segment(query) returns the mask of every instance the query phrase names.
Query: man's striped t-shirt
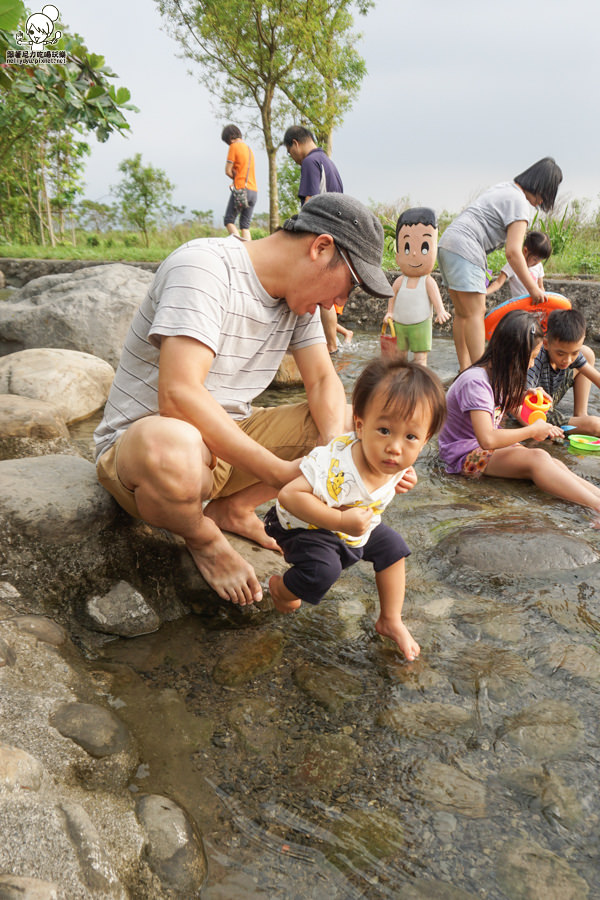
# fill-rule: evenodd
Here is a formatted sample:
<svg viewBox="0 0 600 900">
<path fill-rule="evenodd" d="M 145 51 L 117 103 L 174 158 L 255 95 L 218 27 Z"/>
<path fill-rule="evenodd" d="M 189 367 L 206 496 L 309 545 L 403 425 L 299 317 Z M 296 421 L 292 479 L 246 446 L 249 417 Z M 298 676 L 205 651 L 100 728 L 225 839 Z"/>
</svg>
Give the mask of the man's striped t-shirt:
<svg viewBox="0 0 600 900">
<path fill-rule="evenodd" d="M 243 243 L 232 237 L 197 239 L 178 248 L 161 265 L 130 326 L 102 420 L 94 435 L 97 457 L 107 450 L 134 420 L 158 412 L 158 372 L 161 338 L 168 336 L 189 336 L 209 347 L 216 354 L 204 384 L 211 394 L 235 420 L 250 415 L 252 400 L 270 385 L 286 352 L 324 342 L 319 311 L 299 317 L 290 310 L 284 299 L 271 297 L 263 288 L 253 268 Z"/>
</svg>

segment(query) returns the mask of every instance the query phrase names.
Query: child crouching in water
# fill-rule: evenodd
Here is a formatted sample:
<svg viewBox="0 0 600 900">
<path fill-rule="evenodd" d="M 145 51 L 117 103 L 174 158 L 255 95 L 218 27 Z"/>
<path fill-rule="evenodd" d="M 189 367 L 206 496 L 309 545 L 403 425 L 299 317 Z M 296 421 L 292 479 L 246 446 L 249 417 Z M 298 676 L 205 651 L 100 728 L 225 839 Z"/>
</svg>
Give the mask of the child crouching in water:
<svg viewBox="0 0 600 900">
<path fill-rule="evenodd" d="M 424 446 L 442 425 L 445 414 L 444 388 L 437 376 L 423 366 L 394 359 L 376 359 L 367 365 L 357 380 L 353 391 L 352 404 L 355 431 L 339 436 L 325 446 L 317 447 L 301 461 L 301 475 L 280 490 L 277 502 L 265 517 L 265 529 L 278 543 L 290 567 L 283 576 L 273 575 L 268 585 L 275 607 L 282 612 L 294 612 L 303 601 L 317 605 L 344 570 L 362 558 L 373 563 L 380 604 L 380 614 L 375 627 L 380 634 L 392 638 L 408 660 L 413 660 L 420 654 L 420 647 L 402 620 L 405 585 L 405 558 L 411 553 L 401 536 L 381 521 L 381 513 L 401 489 L 397 487 L 407 469 L 413 465 Z"/>
<path fill-rule="evenodd" d="M 547 493 L 592 509 L 596 514 L 594 525 L 600 524 L 600 489 L 574 473 L 564 464 L 540 448 L 527 448 L 514 439 L 542 441 L 547 438 L 564 437 L 561 429 L 541 419 L 516 430 L 498 428 L 504 412 L 515 412 L 521 407 L 527 385 L 527 374 L 542 346 L 543 332 L 534 315 L 521 311 L 511 311 L 500 320 L 482 357 L 457 377 L 447 392 L 447 418 L 438 438 L 439 451 L 448 473 L 457 473 L 472 478 L 487 476 L 530 480 Z"/>
</svg>

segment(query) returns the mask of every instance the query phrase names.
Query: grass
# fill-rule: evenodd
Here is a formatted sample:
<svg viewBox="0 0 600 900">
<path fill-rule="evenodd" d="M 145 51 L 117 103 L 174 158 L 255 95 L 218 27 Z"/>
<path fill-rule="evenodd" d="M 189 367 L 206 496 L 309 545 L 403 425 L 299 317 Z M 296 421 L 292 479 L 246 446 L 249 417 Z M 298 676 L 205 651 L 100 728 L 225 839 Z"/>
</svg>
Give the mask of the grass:
<svg viewBox="0 0 600 900">
<path fill-rule="evenodd" d="M 115 231 L 107 232 L 76 232 L 76 246 L 67 241 L 54 248 L 32 244 L 26 245 L 0 244 L 0 257 L 64 259 L 75 259 L 134 262 L 141 261 L 161 261 L 180 245 L 194 238 L 226 235 L 225 229 L 197 223 L 184 223 L 151 234 L 149 247 L 145 246 L 142 236 L 134 232 Z M 552 241 L 554 253 L 543 265 L 547 276 L 587 277 L 600 277 L 600 212 L 594 217 L 586 217 L 584 207 L 575 201 L 558 217 L 535 220 L 533 227 L 546 232 Z M 383 269 L 397 271 L 394 247 L 395 223 L 398 210 L 380 206 L 373 208 L 382 221 L 385 235 Z M 496 276 L 506 261 L 503 249 L 488 255 L 488 266 Z M 439 216 L 440 234 L 454 217 L 445 210 Z M 268 232 L 263 228 L 251 228 L 253 240 L 265 236 Z M 402 209 L 410 206 L 409 198 L 401 198 Z"/>
</svg>

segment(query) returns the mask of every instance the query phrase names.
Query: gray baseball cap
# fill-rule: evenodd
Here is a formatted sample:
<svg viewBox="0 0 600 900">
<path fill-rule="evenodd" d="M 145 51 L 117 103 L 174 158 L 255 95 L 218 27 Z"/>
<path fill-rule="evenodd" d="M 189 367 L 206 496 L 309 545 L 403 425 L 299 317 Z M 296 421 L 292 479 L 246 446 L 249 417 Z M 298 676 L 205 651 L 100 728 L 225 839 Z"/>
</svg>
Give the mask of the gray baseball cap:
<svg viewBox="0 0 600 900">
<path fill-rule="evenodd" d="M 306 202 L 298 213 L 284 222 L 283 229 L 289 231 L 331 235 L 338 246 L 350 254 L 352 265 L 367 292 L 377 297 L 391 297 L 393 292 L 381 268 L 384 238 L 382 225 L 374 214 L 359 201 L 345 194 L 331 192 L 314 196 Z"/>
</svg>

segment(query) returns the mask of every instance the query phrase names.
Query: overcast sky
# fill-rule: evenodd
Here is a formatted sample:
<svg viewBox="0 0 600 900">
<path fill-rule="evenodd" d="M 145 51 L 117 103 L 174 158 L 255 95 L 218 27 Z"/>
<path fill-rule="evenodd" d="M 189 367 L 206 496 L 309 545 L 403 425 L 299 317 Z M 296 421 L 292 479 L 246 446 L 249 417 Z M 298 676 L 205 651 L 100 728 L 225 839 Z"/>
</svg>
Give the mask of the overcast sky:
<svg viewBox="0 0 600 900">
<path fill-rule="evenodd" d="M 407 195 L 412 203 L 456 212 L 487 186 L 513 177 L 542 156 L 554 156 L 564 173 L 559 200 L 589 199 L 592 211 L 600 205 L 600 113 L 597 100 L 600 81 L 600 6 L 597 0 L 506 0 L 495 4 L 481 0 L 379 0 L 367 17 L 357 17 L 356 30 L 364 34 L 359 47 L 368 69 L 358 99 L 334 137 L 333 157 L 342 175 L 346 191 L 364 202 L 391 202 Z M 129 140 L 114 134 L 104 145 L 91 136 L 92 155 L 86 166 L 86 197 L 109 203 L 110 186 L 119 180 L 118 162 L 141 151 L 145 163 L 163 169 L 175 185 L 174 202 L 190 209 L 213 209 L 219 222 L 226 203 L 228 181 L 223 174 L 227 149 L 219 137 L 226 120 L 219 116 L 208 92 L 188 71 L 188 61 L 177 58 L 178 46 L 164 31 L 154 0 L 55 0 L 62 20 L 71 32 L 80 32 L 91 51 L 103 54 L 118 78 L 115 83 L 129 88 L 140 113 L 127 115 L 132 127 Z M 251 139 L 257 159 L 258 211 L 268 210 L 266 156 L 258 139 Z"/>
</svg>

